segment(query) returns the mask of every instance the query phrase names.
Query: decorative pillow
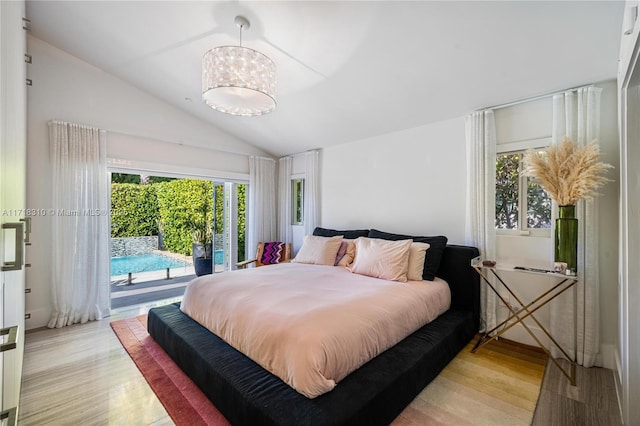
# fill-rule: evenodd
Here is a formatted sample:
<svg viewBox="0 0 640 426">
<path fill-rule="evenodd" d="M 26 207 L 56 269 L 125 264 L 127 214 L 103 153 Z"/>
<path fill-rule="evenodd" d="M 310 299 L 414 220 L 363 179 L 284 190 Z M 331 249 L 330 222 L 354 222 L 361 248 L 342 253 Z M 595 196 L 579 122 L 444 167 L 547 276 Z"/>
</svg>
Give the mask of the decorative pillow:
<svg viewBox="0 0 640 426">
<path fill-rule="evenodd" d="M 337 230 L 324 228 L 320 227 L 316 227 L 313 232 L 313 236 L 318 236 L 331 237 L 341 235 L 345 238 L 354 240 L 359 237 L 367 237 L 369 232 L 370 231 L 366 229 L 362 230 Z"/>
<path fill-rule="evenodd" d="M 344 239 L 342 244 L 346 244 L 346 250 L 343 257 L 341 259 L 337 264 L 337 266 L 341 266 L 348 267 L 354 261 L 356 250 L 355 240 L 348 239 Z"/>
<path fill-rule="evenodd" d="M 329 265 L 333 266 L 343 238 L 341 235 L 332 237 L 310 236 L 308 235 L 304 237 L 303 244 L 298 253 L 292 262 L 325 265 Z"/>
<path fill-rule="evenodd" d="M 410 247 L 408 264 L 407 277 L 408 281 L 419 281 L 423 280 L 423 273 L 426 254 L 430 246 L 428 243 L 413 242 Z"/>
<path fill-rule="evenodd" d="M 263 243 L 264 247 L 260 261 L 263 265 L 267 265 L 280 263 L 284 246 L 284 243 L 280 242 L 267 242 Z"/>
<path fill-rule="evenodd" d="M 410 239 L 402 241 L 389 241 L 364 237 L 360 237 L 355 241 L 356 249 L 356 257 L 352 265 L 348 268 L 351 272 L 383 279 L 387 280 L 405 282 L 407 281 L 407 271 L 410 247 L 412 243 Z"/>
<path fill-rule="evenodd" d="M 446 236 L 420 237 L 415 237 L 399 234 L 388 233 L 372 229 L 369 233 L 369 238 L 379 238 L 387 240 L 396 240 L 413 239 L 414 242 L 421 242 L 430 244 L 430 247 L 426 255 L 423 274 L 423 279 L 426 280 L 433 281 L 438 271 L 442 256 L 448 240 Z"/>
<path fill-rule="evenodd" d="M 347 242 L 343 240 L 338 251 L 334 262 L 334 266 L 337 266 L 344 256 L 346 252 L 348 246 Z"/>
</svg>

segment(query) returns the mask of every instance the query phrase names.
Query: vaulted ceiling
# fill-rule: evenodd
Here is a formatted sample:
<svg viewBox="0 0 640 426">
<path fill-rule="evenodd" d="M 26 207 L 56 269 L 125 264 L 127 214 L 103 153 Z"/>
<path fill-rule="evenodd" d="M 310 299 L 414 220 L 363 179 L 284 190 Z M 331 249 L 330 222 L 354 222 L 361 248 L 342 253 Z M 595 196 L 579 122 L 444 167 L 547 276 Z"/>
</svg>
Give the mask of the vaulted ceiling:
<svg viewBox="0 0 640 426">
<path fill-rule="evenodd" d="M 352 141 L 464 115 L 472 110 L 616 77 L 619 44 L 624 1 L 572 1 L 432 2 L 408 1 L 255 1 L 27 1 L 27 15 L 32 21 L 33 35 L 150 93 L 276 156 Z M 277 108 L 272 114 L 256 117 L 234 117 L 212 110 L 201 101 L 201 59 L 205 51 L 216 46 L 238 43 L 238 30 L 233 21 L 238 14 L 249 18 L 252 27 L 243 34 L 243 45 L 261 51 L 273 59 L 277 67 Z"/>
</svg>

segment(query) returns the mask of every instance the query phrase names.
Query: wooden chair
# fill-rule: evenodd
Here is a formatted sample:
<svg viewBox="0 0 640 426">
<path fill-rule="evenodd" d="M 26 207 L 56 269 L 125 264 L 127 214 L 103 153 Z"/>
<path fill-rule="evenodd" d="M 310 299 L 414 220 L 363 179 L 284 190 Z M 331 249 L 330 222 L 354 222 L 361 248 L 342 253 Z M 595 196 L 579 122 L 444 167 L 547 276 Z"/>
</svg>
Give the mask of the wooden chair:
<svg viewBox="0 0 640 426">
<path fill-rule="evenodd" d="M 245 261 L 236 263 L 237 268 L 244 269 L 254 262 L 256 267 L 258 267 L 277 263 L 288 262 L 291 258 L 291 243 L 284 243 L 276 262 L 272 254 L 268 249 L 265 254 L 265 245 L 269 249 L 271 245 L 276 244 L 276 242 L 264 243 L 260 242 L 258 244 L 256 256 L 254 259 L 246 260 Z"/>
</svg>

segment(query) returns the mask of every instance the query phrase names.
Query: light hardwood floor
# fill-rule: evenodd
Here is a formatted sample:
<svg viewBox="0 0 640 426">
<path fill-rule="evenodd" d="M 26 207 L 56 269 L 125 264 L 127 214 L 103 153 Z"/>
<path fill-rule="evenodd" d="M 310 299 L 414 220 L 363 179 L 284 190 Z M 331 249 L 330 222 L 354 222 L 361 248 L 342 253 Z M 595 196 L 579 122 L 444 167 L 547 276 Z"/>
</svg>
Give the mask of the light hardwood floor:
<svg viewBox="0 0 640 426">
<path fill-rule="evenodd" d="M 26 337 L 23 380 L 18 425 L 168 425 L 173 424 L 167 413 L 110 328 L 109 321 L 144 314 L 152 305 L 118 310 L 109 319 L 58 329 L 40 329 L 29 332 Z M 610 370 L 596 369 L 579 369 L 579 388 L 571 388 L 552 364 L 546 368 L 540 399 L 533 421 L 536 425 L 600 424 L 615 425 L 615 411 L 599 410 L 617 408 Z M 477 362 L 485 366 L 487 357 L 500 357 L 501 363 L 516 364 L 521 360 L 543 365 L 545 361 L 544 354 L 525 346 L 502 341 L 491 343 L 481 350 L 481 356 L 465 357 L 466 362 Z M 539 379 L 539 370 L 530 373 Z M 596 419 L 608 420 L 597 424 Z M 511 400 L 513 395 L 504 395 Z"/>
<path fill-rule="evenodd" d="M 18 425 L 173 425 L 172 421 L 159 401 L 109 326 L 111 320 L 139 315 L 148 312 L 149 306 L 117 311 L 110 318 L 81 325 L 77 324 L 60 329 L 39 329 L 28 333 L 25 342 L 25 355 L 21 396 Z"/>
<path fill-rule="evenodd" d="M 576 387 L 571 386 L 559 370 L 552 363 L 548 361 L 537 406 L 532 423 L 535 426 L 560 426 L 569 425 L 592 426 L 617 426 L 622 424 L 615 388 L 614 373 L 611 369 L 577 367 Z M 568 362 L 561 360 L 565 367 L 568 368 Z"/>
</svg>

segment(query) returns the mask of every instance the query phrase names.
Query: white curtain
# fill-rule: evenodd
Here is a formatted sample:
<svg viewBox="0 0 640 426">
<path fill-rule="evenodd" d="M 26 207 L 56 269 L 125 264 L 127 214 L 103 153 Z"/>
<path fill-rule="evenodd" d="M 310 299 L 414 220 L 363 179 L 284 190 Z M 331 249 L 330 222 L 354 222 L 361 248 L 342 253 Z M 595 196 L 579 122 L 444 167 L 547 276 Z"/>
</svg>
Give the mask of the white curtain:
<svg viewBox="0 0 640 426">
<path fill-rule="evenodd" d="M 292 165 L 293 161 L 292 157 L 287 156 L 287 157 L 280 158 L 278 170 L 279 174 L 278 187 L 278 238 L 280 242 L 291 243 L 293 238 L 292 235 L 292 198 L 291 181 Z"/>
<path fill-rule="evenodd" d="M 304 219 L 305 235 L 311 235 L 316 226 L 319 224 L 320 216 L 319 196 L 320 198 L 319 182 L 320 178 L 319 173 L 319 152 L 315 150 L 305 153 L 305 174 L 304 197 Z"/>
<path fill-rule="evenodd" d="M 493 111 L 487 110 L 472 113 L 465 118 L 466 141 L 467 147 L 467 167 L 466 238 L 466 244 L 478 247 L 481 256 L 485 259 L 496 260 L 495 200 L 496 146 L 495 123 Z M 481 331 L 490 331 L 497 323 L 497 315 L 498 303 L 497 296 L 485 285 L 481 285 Z"/>
<path fill-rule="evenodd" d="M 599 319 L 599 298 L 598 237 L 597 227 L 598 221 L 597 199 L 593 200 L 579 201 L 576 206 L 576 214 L 579 225 L 578 250 L 578 276 L 580 280 L 577 286 L 577 311 L 574 311 L 573 291 L 569 290 L 550 305 L 550 332 L 570 355 L 575 352 L 578 364 L 588 367 L 593 366 L 600 348 Z M 582 145 L 600 138 L 600 100 L 602 89 L 594 87 L 588 87 L 553 96 L 553 122 L 552 137 L 553 143 L 560 143 L 565 136 Z M 577 341 L 575 341 L 573 328 L 574 314 L 577 319 Z M 561 357 L 561 352 L 552 346 L 552 356 Z M 552 223 L 554 224 L 558 206 L 554 206 L 554 215 Z"/>
<path fill-rule="evenodd" d="M 250 168 L 249 197 L 248 240 L 248 247 L 249 253 L 255 253 L 258 242 L 266 242 L 275 241 L 277 236 L 276 203 L 276 194 L 275 159 L 251 156 L 249 157 Z"/>
<path fill-rule="evenodd" d="M 110 283 L 109 196 L 109 187 L 106 160 L 106 131 L 75 124 L 54 121 L 49 123 L 51 170 L 51 251 L 52 273 L 51 277 L 53 312 L 47 327 L 57 328 L 76 323 L 99 319 L 109 315 L 110 303 L 109 287 Z"/>
</svg>

